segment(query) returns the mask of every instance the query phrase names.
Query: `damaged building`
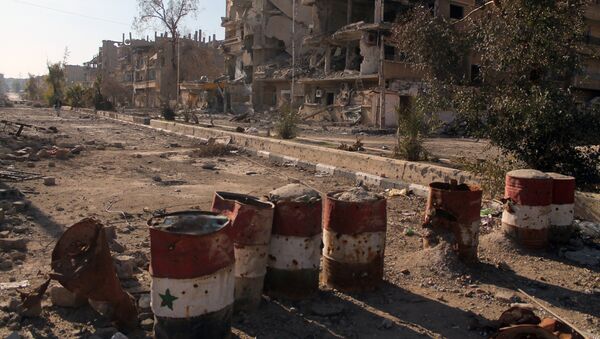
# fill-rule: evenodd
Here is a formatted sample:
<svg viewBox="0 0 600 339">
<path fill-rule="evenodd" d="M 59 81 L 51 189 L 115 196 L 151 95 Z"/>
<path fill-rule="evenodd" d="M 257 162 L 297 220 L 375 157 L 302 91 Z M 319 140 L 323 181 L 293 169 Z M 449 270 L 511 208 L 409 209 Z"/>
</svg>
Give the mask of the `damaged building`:
<svg viewBox="0 0 600 339">
<path fill-rule="evenodd" d="M 380 127 L 395 127 L 397 123 L 395 108 L 402 96 L 415 95 L 421 85 L 421 75 L 407 63 L 402 61 L 402 53 L 386 41 L 394 23 L 408 3 L 404 0 L 299 0 L 294 14 L 292 0 L 227 0 L 227 17 L 223 18 L 226 37 L 222 47 L 225 57 L 226 73 L 228 77 L 227 98 L 232 112 L 239 113 L 249 109 L 263 111 L 292 104 L 299 107 L 302 117 L 337 122 L 359 123 Z M 432 0 L 432 10 L 437 15 L 459 20 L 475 7 L 475 0 Z M 295 84 L 292 89 L 292 77 Z"/>
<path fill-rule="evenodd" d="M 165 105 L 176 106 L 180 94 L 180 104 L 190 103 L 189 97 L 202 95 L 193 90 L 195 84 L 213 81 L 221 75 L 224 67 L 223 57 L 218 48 L 220 42 L 214 36 L 207 38 L 202 36 L 202 31 L 197 31 L 192 34 L 180 36 L 176 45 L 172 44 L 173 38 L 166 33 L 155 33 L 153 41 L 149 36 L 144 39 L 134 39 L 130 33 L 128 38 L 123 37 L 121 42 L 104 40 L 98 54 L 90 61 L 84 64 L 87 70 L 86 79 L 91 83 L 101 74 L 108 92 L 122 93 L 115 101 L 122 105 L 133 106 L 140 108 L 157 108 Z"/>
</svg>

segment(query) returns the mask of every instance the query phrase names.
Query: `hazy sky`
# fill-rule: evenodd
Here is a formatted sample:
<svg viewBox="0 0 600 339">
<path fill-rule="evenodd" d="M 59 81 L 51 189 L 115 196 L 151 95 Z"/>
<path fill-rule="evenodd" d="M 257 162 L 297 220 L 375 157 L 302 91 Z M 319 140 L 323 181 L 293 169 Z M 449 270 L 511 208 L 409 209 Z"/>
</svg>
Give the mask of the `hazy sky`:
<svg viewBox="0 0 600 339">
<path fill-rule="evenodd" d="M 123 33 L 132 32 L 136 37 L 154 36 L 154 29 L 150 29 L 142 34 L 137 33 L 132 27 L 133 18 L 137 15 L 137 0 L 0 0 L 0 73 L 4 73 L 5 77 L 26 77 L 28 73 L 39 74 L 46 74 L 46 61 L 61 61 L 67 46 L 70 53 L 68 60 L 69 64 L 80 64 L 91 59 L 97 53 L 102 40 L 112 40 L 121 41 Z M 221 17 L 225 15 L 225 0 L 200 0 L 201 11 L 194 17 L 189 18 L 185 23 L 185 32 L 192 32 L 200 28 L 207 34 L 217 34 L 218 39 L 223 39 L 224 31 L 220 26 Z M 158 32 L 165 30 L 159 27 Z"/>
</svg>

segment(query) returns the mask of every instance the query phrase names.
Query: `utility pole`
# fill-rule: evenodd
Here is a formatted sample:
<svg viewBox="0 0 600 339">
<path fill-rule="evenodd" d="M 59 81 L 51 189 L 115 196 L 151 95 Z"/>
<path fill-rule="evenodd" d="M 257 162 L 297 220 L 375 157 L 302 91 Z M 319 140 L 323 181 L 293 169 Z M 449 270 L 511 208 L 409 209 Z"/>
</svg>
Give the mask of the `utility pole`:
<svg viewBox="0 0 600 339">
<path fill-rule="evenodd" d="M 179 107 L 180 101 L 180 88 L 179 84 L 180 80 L 180 43 L 179 32 L 176 33 L 177 45 L 177 92 L 176 90 L 177 95 L 176 100 L 177 98 L 177 107 Z"/>
<path fill-rule="evenodd" d="M 295 93 L 295 74 L 296 54 L 295 50 L 296 40 L 295 32 L 296 18 L 296 0 L 293 0 L 292 3 L 293 6 L 292 11 L 292 78 L 291 89 L 290 108 L 293 112 L 294 109 Z"/>
</svg>

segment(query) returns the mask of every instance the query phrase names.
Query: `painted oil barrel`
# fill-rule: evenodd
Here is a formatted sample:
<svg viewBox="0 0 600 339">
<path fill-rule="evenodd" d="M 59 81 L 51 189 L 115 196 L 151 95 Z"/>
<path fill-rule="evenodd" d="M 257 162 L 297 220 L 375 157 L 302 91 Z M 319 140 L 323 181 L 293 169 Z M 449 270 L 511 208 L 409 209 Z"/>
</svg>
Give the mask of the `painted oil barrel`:
<svg viewBox="0 0 600 339">
<path fill-rule="evenodd" d="M 327 286 L 344 291 L 363 291 L 375 289 L 383 280 L 383 270 L 387 223 L 387 202 L 385 198 L 379 197 L 371 200 L 355 201 L 346 201 L 335 198 L 337 192 L 329 193 L 324 203 L 323 212 L 323 281 Z"/>
<path fill-rule="evenodd" d="M 550 217 L 550 239 L 556 243 L 566 243 L 571 237 L 572 228 L 570 227 L 573 223 L 574 219 L 576 180 L 574 177 L 564 175 L 556 173 L 546 173 L 553 178 L 553 194 Z"/>
<path fill-rule="evenodd" d="M 255 197 L 240 194 L 224 192 L 216 192 L 213 201 L 213 212 L 224 214 L 231 220 L 235 257 L 235 311 L 247 311 L 256 309 L 260 304 L 266 271 L 274 213 L 274 205 L 269 202 L 264 202 Z"/>
<path fill-rule="evenodd" d="M 311 296 L 318 292 L 322 236 L 322 202 L 318 193 L 314 192 L 318 198 L 312 198 L 305 201 L 297 200 L 275 200 L 275 210 L 271 240 L 268 259 L 267 274 L 265 280 L 265 293 L 271 296 L 293 298 L 299 299 Z"/>
<path fill-rule="evenodd" d="M 503 213 L 502 222 L 503 228 L 506 234 L 515 238 L 519 244 L 525 247 L 533 249 L 541 249 L 547 247 L 550 223 L 550 219 L 553 191 L 553 181 L 551 176 L 539 171 L 526 169 L 509 172 L 506 176 L 505 197 L 508 201 Z"/>
<path fill-rule="evenodd" d="M 463 184 L 459 185 L 455 182 L 451 183 L 445 183 L 437 182 L 430 184 L 430 190 L 428 198 L 424 227 L 428 228 L 431 236 L 424 237 L 424 247 L 430 247 L 436 244 L 437 237 L 446 233 L 451 235 L 452 246 L 457 253 L 460 259 L 464 261 L 477 261 L 478 241 L 481 221 L 480 214 L 482 203 L 482 190 L 477 186 Z"/>
<path fill-rule="evenodd" d="M 229 235 L 230 225 L 228 218 L 214 213 L 192 211 L 173 213 L 149 219 L 151 247 L 151 257 L 150 270 L 152 278 L 151 289 L 151 304 L 155 317 L 154 338 L 228 338 L 231 332 L 234 298 L 234 255 L 233 242 Z"/>
</svg>

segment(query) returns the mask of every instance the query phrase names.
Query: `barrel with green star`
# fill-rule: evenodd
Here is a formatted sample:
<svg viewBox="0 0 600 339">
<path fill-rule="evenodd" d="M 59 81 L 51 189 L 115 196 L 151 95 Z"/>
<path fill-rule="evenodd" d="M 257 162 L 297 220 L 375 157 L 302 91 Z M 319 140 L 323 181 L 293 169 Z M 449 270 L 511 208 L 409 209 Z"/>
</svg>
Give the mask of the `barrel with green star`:
<svg viewBox="0 0 600 339">
<path fill-rule="evenodd" d="M 159 339 L 200 338 L 226 338 L 230 336 L 234 297 L 234 251 L 233 242 L 230 236 L 230 223 L 228 218 L 212 213 L 195 211 L 173 213 L 149 219 L 151 247 L 151 257 L 150 272 L 152 276 L 151 291 L 151 305 L 155 316 L 154 337 Z"/>
</svg>

